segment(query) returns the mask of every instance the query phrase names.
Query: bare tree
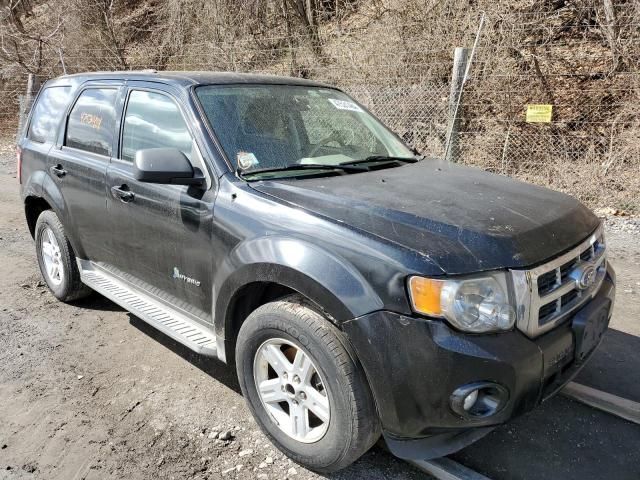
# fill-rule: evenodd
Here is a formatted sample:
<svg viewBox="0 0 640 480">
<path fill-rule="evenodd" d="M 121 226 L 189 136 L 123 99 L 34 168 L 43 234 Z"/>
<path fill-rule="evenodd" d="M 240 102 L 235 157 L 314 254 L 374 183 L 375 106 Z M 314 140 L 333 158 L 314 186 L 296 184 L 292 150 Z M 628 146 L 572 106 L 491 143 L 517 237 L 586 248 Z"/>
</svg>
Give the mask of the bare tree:
<svg viewBox="0 0 640 480">
<path fill-rule="evenodd" d="M 63 42 L 64 34 L 64 21 L 61 13 L 49 9 L 49 17 L 56 20 L 51 24 L 44 24 L 35 22 L 31 25 L 26 24 L 25 19 L 32 16 L 32 4 L 27 0 L 3 0 L 1 4 L 0 17 L 0 57 L 7 63 L 17 65 L 26 73 L 41 74 L 44 64 L 45 50 L 52 50 L 60 63 L 64 71 L 65 68 Z"/>
<path fill-rule="evenodd" d="M 127 42 L 127 28 L 120 28 L 116 20 L 116 11 L 114 0 L 73 0 L 70 4 L 74 13 L 80 22 L 77 28 L 89 35 L 92 40 L 93 48 L 97 51 L 101 50 L 102 59 L 108 68 L 125 69 L 129 68 L 125 53 Z M 94 48 L 99 45 L 100 49 Z"/>
</svg>

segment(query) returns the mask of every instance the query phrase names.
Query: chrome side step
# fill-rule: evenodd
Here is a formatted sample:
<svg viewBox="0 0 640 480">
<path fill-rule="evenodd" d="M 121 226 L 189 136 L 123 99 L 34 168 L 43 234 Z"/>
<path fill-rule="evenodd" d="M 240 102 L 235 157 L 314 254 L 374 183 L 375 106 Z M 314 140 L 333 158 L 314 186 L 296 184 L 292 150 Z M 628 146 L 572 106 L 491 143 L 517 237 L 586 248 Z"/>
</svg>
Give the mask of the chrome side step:
<svg viewBox="0 0 640 480">
<path fill-rule="evenodd" d="M 91 288 L 119 305 L 155 328 L 197 353 L 209 357 L 217 357 L 216 342 L 215 334 L 200 324 L 150 296 L 131 286 L 119 278 L 89 261 L 77 259 L 82 281 Z"/>
</svg>

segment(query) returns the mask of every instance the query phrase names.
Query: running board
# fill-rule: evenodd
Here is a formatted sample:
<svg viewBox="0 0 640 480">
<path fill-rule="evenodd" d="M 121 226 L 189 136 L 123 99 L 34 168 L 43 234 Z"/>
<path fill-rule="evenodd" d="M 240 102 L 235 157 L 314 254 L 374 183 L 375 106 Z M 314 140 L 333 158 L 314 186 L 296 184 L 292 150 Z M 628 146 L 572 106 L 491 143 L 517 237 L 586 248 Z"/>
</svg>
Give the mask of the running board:
<svg viewBox="0 0 640 480">
<path fill-rule="evenodd" d="M 128 284 L 109 272 L 87 260 L 77 260 L 82 282 L 147 323 L 188 348 L 199 354 L 210 357 L 217 357 L 216 342 L 215 334 L 186 316 L 137 289 L 131 288 Z"/>
</svg>

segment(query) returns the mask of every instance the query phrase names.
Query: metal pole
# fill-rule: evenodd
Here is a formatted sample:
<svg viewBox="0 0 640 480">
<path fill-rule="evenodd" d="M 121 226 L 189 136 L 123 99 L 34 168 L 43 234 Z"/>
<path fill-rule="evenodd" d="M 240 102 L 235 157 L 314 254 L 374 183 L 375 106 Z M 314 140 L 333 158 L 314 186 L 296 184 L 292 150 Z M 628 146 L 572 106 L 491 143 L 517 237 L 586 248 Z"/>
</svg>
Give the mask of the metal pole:
<svg viewBox="0 0 640 480">
<path fill-rule="evenodd" d="M 35 93 L 37 93 L 37 77 L 33 74 L 28 74 L 27 87 L 24 95 L 19 95 L 18 129 L 16 133 L 16 141 L 19 140 L 25 125 L 26 121 Z"/>
<path fill-rule="evenodd" d="M 484 27 L 485 19 L 485 12 L 482 12 L 479 25 L 473 47 L 466 57 L 464 72 L 462 76 L 461 83 L 457 93 L 457 97 L 451 118 L 445 149 L 445 158 L 449 161 L 457 161 L 457 156 L 450 155 L 452 141 L 456 141 L 456 154 L 459 153 L 459 148 L 457 135 L 460 131 L 456 131 L 456 138 L 452 135 L 454 123 L 458 118 L 458 112 L 461 100 L 465 82 L 466 83 L 479 41 Z M 454 66 L 454 75 L 456 74 Z"/>
<path fill-rule="evenodd" d="M 28 73 L 27 90 L 27 96 L 30 96 L 33 92 L 35 81 L 35 75 L 31 73 L 29 75 Z"/>
<path fill-rule="evenodd" d="M 470 53 L 470 48 L 458 47 L 455 49 L 449 101 L 449 127 L 447 132 L 445 157 L 446 161 L 457 161 L 459 151 L 458 149 L 459 145 L 458 136 L 461 119 L 458 113 L 458 106 L 462 99 L 463 85 Z"/>
<path fill-rule="evenodd" d="M 38 77 L 33 74 L 29 74 L 28 79 L 27 85 L 26 100 L 26 106 L 25 117 L 29 112 L 34 99 L 38 93 L 40 89 L 40 81 Z"/>
</svg>

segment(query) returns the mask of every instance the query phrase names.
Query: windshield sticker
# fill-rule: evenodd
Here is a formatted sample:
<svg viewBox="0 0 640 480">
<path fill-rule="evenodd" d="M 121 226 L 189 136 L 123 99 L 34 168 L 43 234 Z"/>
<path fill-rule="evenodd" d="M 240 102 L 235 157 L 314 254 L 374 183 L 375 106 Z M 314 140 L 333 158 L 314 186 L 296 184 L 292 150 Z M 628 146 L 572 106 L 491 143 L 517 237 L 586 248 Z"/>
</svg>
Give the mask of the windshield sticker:
<svg viewBox="0 0 640 480">
<path fill-rule="evenodd" d="M 249 152 L 239 151 L 237 154 L 237 164 L 240 169 L 245 170 L 255 166 L 259 163 L 256 157 L 253 153 Z"/>
<path fill-rule="evenodd" d="M 346 110 L 358 112 L 363 112 L 362 108 L 355 103 L 351 101 L 342 100 L 334 99 L 328 99 L 336 108 L 342 110 Z"/>
</svg>

